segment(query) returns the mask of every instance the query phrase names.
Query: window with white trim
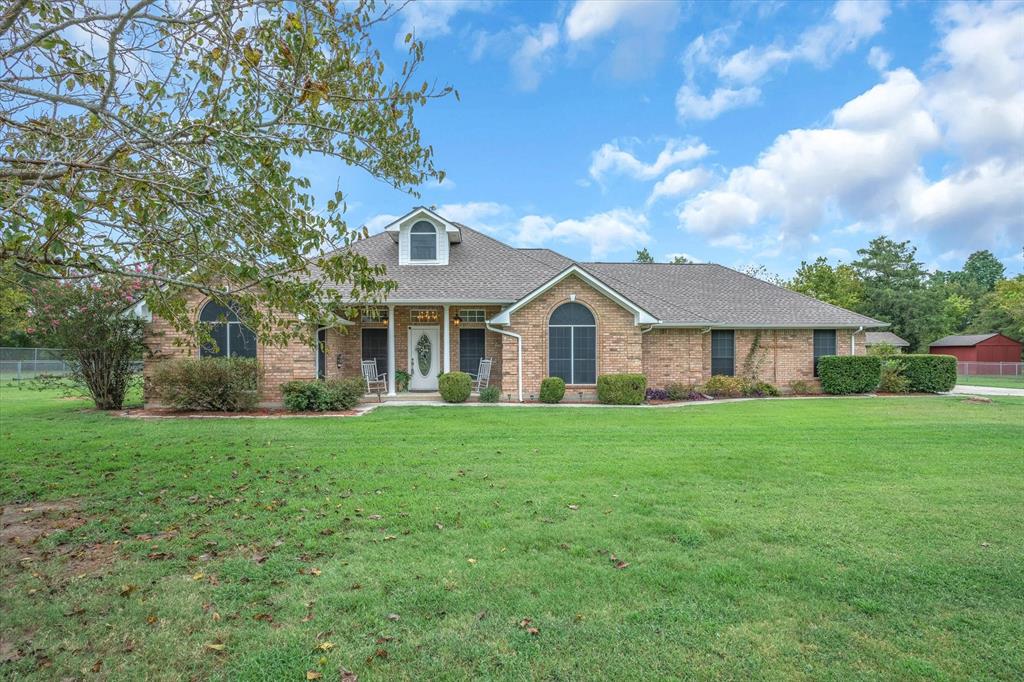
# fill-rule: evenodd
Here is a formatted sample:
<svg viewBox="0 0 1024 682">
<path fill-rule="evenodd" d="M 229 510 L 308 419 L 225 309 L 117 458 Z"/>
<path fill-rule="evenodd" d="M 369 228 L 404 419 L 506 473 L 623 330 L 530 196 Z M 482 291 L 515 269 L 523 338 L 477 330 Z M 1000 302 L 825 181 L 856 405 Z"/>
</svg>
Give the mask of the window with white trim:
<svg viewBox="0 0 1024 682">
<path fill-rule="evenodd" d="M 461 309 L 457 312 L 459 317 L 462 322 L 471 323 L 484 323 L 486 319 L 485 309 Z"/>
<path fill-rule="evenodd" d="M 437 259 L 437 231 L 434 225 L 430 222 L 421 220 L 417 222 L 411 227 L 409 236 L 410 244 L 410 260 L 417 261 L 433 261 Z"/>
<path fill-rule="evenodd" d="M 567 384 L 594 384 L 596 380 L 596 321 L 590 310 L 579 303 L 569 302 L 558 307 L 552 314 L 549 320 L 549 376 L 561 377 Z"/>
<path fill-rule="evenodd" d="M 256 336 L 238 317 L 236 304 L 232 302 L 225 305 L 215 301 L 210 301 L 205 304 L 200 312 L 199 320 L 207 329 L 213 342 L 212 344 L 204 344 L 200 349 L 200 357 L 256 357 Z"/>
</svg>

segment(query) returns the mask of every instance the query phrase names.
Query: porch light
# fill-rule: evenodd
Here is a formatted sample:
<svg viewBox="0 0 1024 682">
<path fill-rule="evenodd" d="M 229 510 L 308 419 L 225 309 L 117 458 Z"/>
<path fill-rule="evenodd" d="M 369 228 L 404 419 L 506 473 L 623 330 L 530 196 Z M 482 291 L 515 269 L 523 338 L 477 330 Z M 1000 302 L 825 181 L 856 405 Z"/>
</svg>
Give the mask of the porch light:
<svg viewBox="0 0 1024 682">
<path fill-rule="evenodd" d="M 457 313 L 452 320 L 454 326 L 459 326 L 461 323 L 461 318 Z"/>
</svg>

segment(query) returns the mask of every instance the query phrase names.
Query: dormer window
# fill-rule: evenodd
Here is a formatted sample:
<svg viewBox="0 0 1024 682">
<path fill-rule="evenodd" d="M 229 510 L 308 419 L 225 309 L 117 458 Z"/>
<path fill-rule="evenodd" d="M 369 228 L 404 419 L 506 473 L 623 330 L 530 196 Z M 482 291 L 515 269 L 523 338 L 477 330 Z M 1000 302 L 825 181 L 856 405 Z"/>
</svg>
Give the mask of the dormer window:
<svg viewBox="0 0 1024 682">
<path fill-rule="evenodd" d="M 435 226 L 429 222 L 421 220 L 415 223 L 410 230 L 410 260 L 415 261 L 433 261 L 437 260 L 437 235 Z"/>
</svg>

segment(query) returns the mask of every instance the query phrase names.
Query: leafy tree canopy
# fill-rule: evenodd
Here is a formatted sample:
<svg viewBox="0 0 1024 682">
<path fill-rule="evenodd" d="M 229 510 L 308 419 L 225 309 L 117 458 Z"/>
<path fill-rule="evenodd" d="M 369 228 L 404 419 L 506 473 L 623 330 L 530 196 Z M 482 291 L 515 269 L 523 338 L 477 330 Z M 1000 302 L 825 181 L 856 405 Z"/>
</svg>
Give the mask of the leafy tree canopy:
<svg viewBox="0 0 1024 682">
<path fill-rule="evenodd" d="M 819 257 L 812 263 L 802 262 L 787 287 L 791 289 L 837 306 L 852 309 L 856 308 L 862 300 L 863 285 L 858 273 L 853 266 L 844 264 L 830 265 L 825 257 Z"/>
<path fill-rule="evenodd" d="M 641 263 L 653 263 L 656 261 L 645 246 L 643 249 L 637 251 L 635 257 L 634 262 Z"/>
<path fill-rule="evenodd" d="M 341 3 L 334 0 L 50 0 L 10 0 L 0 13 L 0 261 L 47 278 L 106 276 L 142 280 L 152 287 L 146 297 L 152 311 L 184 329 L 192 325 L 186 299 L 197 292 L 237 303 L 249 326 L 268 342 L 309 331 L 298 319 L 321 320 L 352 300 L 375 301 L 392 288 L 382 269 L 343 249 L 363 234 L 345 223 L 346 195 L 340 190 L 322 206 L 314 202 L 309 181 L 292 166 L 297 158 L 338 159 L 404 191 L 445 174 L 435 167 L 433 149 L 421 141 L 413 112 L 430 100 L 455 91 L 415 79 L 425 48 L 411 34 L 406 36 L 407 56 L 400 64 L 386 66 L 370 35 L 401 8 L 388 3 Z"/>
</svg>

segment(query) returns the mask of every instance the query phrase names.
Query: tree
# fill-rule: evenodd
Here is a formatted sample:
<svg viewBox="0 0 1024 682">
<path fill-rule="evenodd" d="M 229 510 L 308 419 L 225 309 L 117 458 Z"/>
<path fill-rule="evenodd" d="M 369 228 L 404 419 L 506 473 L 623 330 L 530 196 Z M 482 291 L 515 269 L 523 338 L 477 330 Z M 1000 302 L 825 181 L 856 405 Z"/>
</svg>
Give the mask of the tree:
<svg viewBox="0 0 1024 682">
<path fill-rule="evenodd" d="M 655 260 L 646 247 L 636 252 L 636 256 L 633 262 L 642 263 L 654 263 Z"/>
<path fill-rule="evenodd" d="M 120 409 L 137 363 L 144 353 L 142 320 L 123 314 L 124 309 L 141 298 L 144 288 L 143 280 L 106 275 L 92 278 L 77 277 L 69 280 L 43 282 L 31 289 L 30 323 L 25 330 L 44 345 L 64 349 L 64 359 L 71 365 L 73 376 L 85 385 L 98 409 Z"/>
<path fill-rule="evenodd" d="M 983 298 L 978 315 L 971 326 L 971 330 L 977 333 L 999 332 L 1018 340 L 1024 340 L 1024 274 L 1011 279 L 1005 279 L 996 283 L 994 290 Z"/>
<path fill-rule="evenodd" d="M 839 263 L 835 266 L 830 265 L 825 257 L 819 257 L 812 263 L 802 261 L 793 278 L 786 286 L 790 289 L 828 303 L 848 309 L 855 309 L 862 299 L 863 285 L 857 271 L 853 266 Z"/>
<path fill-rule="evenodd" d="M 24 284 L 25 276 L 10 265 L 0 263 L 0 346 L 29 346 L 29 338 L 24 330 L 29 322 L 28 314 L 30 301 L 27 290 Z"/>
<path fill-rule="evenodd" d="M 684 255 L 674 255 L 669 262 L 673 264 L 688 264 L 692 262 L 691 260 Z"/>
<path fill-rule="evenodd" d="M 852 264 L 864 285 L 861 301 L 855 308 L 858 312 L 892 324 L 891 331 L 906 339 L 914 349 L 921 348 L 934 338 L 941 336 L 948 324 L 944 308 L 942 292 L 925 287 L 927 273 L 916 259 L 916 249 L 909 241 L 897 242 L 882 236 L 872 240 L 866 248 L 857 250 L 860 258 Z"/>
<path fill-rule="evenodd" d="M 268 342 L 310 331 L 309 320 L 325 320 L 348 300 L 375 301 L 392 288 L 382 269 L 343 249 L 366 232 L 350 230 L 344 219 L 346 196 L 339 190 L 324 206 L 315 203 L 308 180 L 293 165 L 298 158 L 337 159 L 408 192 L 428 179 L 444 180 L 414 122 L 415 109 L 454 90 L 413 81 L 425 49 L 411 34 L 404 38 L 409 53 L 394 72 L 373 45 L 370 35 L 402 6 L 310 0 L 123 0 L 101 4 L 89 0 L 11 1 L 0 12 L 0 144 L 0 261 L 49 278 L 140 277 L 155 285 L 147 301 L 151 310 L 181 328 L 195 329 L 185 300 L 196 292 L 235 302 L 247 324 Z"/>
<path fill-rule="evenodd" d="M 1005 268 L 1001 262 L 988 250 L 981 250 L 973 253 L 968 257 L 962 270 L 957 278 L 962 282 L 972 284 L 984 292 L 992 291 L 998 282 L 1004 278 Z"/>
<path fill-rule="evenodd" d="M 758 279 L 780 286 L 785 286 L 785 281 L 779 275 L 768 270 L 766 266 L 762 265 L 750 265 L 741 270 L 742 273 L 754 278 Z"/>
</svg>

